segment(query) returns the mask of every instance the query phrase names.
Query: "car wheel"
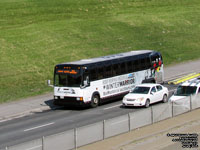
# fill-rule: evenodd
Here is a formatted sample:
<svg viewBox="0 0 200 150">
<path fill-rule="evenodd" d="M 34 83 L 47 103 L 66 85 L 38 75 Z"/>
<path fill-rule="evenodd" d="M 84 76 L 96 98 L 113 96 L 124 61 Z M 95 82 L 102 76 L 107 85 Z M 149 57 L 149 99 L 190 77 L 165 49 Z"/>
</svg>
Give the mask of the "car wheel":
<svg viewBox="0 0 200 150">
<path fill-rule="evenodd" d="M 150 105 L 150 100 L 148 98 L 145 103 L 145 107 L 148 108 Z"/>
<path fill-rule="evenodd" d="M 94 108 L 98 106 L 99 104 L 100 99 L 98 95 L 94 95 L 92 98 L 91 105 L 92 108 Z"/>
<path fill-rule="evenodd" d="M 162 102 L 164 103 L 168 102 L 167 96 L 166 93 L 163 97 Z"/>
</svg>

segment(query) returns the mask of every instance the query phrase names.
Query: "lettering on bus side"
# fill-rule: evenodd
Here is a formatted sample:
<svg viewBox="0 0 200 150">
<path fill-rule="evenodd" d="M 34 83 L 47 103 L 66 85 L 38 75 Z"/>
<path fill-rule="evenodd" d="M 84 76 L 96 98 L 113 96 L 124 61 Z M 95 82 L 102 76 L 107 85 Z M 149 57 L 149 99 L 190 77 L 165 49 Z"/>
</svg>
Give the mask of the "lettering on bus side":
<svg viewBox="0 0 200 150">
<path fill-rule="evenodd" d="M 104 89 L 103 95 L 105 96 L 109 95 L 114 94 L 125 92 L 131 90 L 134 86 L 135 81 L 134 77 L 135 78 L 134 74 L 127 74 L 129 75 L 125 75 L 123 76 L 117 77 L 110 79 L 103 80 L 103 91 Z"/>
</svg>

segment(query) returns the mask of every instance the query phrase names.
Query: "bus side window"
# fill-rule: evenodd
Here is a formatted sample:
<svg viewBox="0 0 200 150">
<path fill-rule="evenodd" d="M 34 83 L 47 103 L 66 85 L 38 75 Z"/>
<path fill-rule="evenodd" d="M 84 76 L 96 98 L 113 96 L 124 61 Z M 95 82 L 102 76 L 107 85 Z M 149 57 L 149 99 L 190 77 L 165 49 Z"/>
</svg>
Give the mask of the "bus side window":
<svg viewBox="0 0 200 150">
<path fill-rule="evenodd" d="M 113 76 L 116 76 L 120 74 L 120 69 L 119 64 L 114 64 L 113 67 Z"/>
<path fill-rule="evenodd" d="M 98 68 L 98 80 L 103 79 L 104 71 L 103 66 L 102 68 Z"/>
<path fill-rule="evenodd" d="M 133 64 L 134 68 L 134 71 L 138 71 L 139 69 L 139 64 L 138 60 L 135 60 Z"/>
<path fill-rule="evenodd" d="M 112 76 L 112 70 L 111 66 L 107 66 L 105 70 L 105 77 L 108 78 Z"/>
<path fill-rule="evenodd" d="M 146 59 L 146 67 L 147 69 L 151 67 L 151 65 L 150 58 L 148 56 Z"/>
<path fill-rule="evenodd" d="M 144 58 L 140 60 L 140 66 L 139 64 L 140 69 L 138 70 L 142 70 L 145 69 L 145 64 L 146 66 L 145 59 Z"/>
<path fill-rule="evenodd" d="M 93 69 L 90 71 L 91 81 L 97 80 L 97 74 L 96 69 Z"/>
<path fill-rule="evenodd" d="M 132 63 L 130 60 L 127 64 L 127 69 L 128 73 L 133 72 L 133 68 Z"/>
<path fill-rule="evenodd" d="M 120 74 L 125 74 L 126 72 L 126 67 L 125 63 L 121 63 L 120 66 L 121 69 Z"/>
</svg>

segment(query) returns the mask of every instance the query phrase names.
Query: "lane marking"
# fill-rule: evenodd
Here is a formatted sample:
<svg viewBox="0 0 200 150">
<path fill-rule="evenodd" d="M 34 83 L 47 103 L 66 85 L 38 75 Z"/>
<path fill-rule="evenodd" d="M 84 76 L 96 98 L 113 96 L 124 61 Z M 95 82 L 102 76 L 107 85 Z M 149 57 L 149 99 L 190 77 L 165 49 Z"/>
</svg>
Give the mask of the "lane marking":
<svg viewBox="0 0 200 150">
<path fill-rule="evenodd" d="M 55 124 L 55 122 L 51 122 L 53 123 L 50 123 L 38 126 L 32 128 L 26 129 L 23 131 L 25 132 L 29 131 L 40 128 L 48 126 Z"/>
<path fill-rule="evenodd" d="M 5 120 L 0 120 L 0 123 L 5 122 L 13 119 L 3 119 Z"/>
<path fill-rule="evenodd" d="M 176 79 L 168 82 L 168 84 L 174 84 L 174 85 L 187 81 L 191 79 L 193 79 L 200 76 L 200 73 L 192 73 L 187 75 Z"/>
<path fill-rule="evenodd" d="M 113 108 L 121 106 L 123 104 L 117 104 L 119 105 L 115 105 L 110 107 L 104 108 L 104 110 L 112 109 Z"/>
</svg>

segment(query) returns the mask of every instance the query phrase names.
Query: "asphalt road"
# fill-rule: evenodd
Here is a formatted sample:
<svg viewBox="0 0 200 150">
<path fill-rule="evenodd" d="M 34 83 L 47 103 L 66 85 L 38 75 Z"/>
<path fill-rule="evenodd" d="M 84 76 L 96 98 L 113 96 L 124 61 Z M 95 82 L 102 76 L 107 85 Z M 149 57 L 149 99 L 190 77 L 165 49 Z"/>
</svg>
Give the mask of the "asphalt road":
<svg viewBox="0 0 200 150">
<path fill-rule="evenodd" d="M 80 109 L 76 108 L 72 109 L 62 108 L 54 110 L 47 111 L 24 117 L 4 122 L 0 122 L 0 148 L 5 148 L 6 146 L 10 146 L 14 145 L 35 139 L 45 136 L 69 130 L 75 128 L 83 126 L 115 117 L 132 112 L 141 110 L 146 108 L 124 108 L 121 104 L 121 100 L 106 104 L 93 109 L 89 108 L 85 109 Z M 168 86 L 168 90 L 172 91 L 175 87 Z M 158 103 L 153 105 L 160 105 Z"/>
<path fill-rule="evenodd" d="M 32 115 L 16 119 L 10 120 L 11 121 L 0 122 L 0 149 L 3 148 L 21 143 L 46 136 L 75 128 L 93 123 L 122 115 L 131 112 L 138 111 L 146 108 L 125 108 L 121 107 L 121 100 L 107 104 L 106 104 L 94 109 L 72 109 L 62 108 L 54 110 L 46 111 L 40 113 L 36 113 Z M 172 66 L 165 69 L 165 79 L 175 78 L 175 77 L 183 75 L 187 73 L 199 71 L 200 60 L 192 62 L 188 62 L 181 64 L 176 65 L 176 67 Z M 171 91 L 176 87 L 172 86 L 168 86 L 169 91 Z M 158 103 L 153 105 L 160 105 Z M 190 67 L 193 66 L 193 68 Z"/>
</svg>

